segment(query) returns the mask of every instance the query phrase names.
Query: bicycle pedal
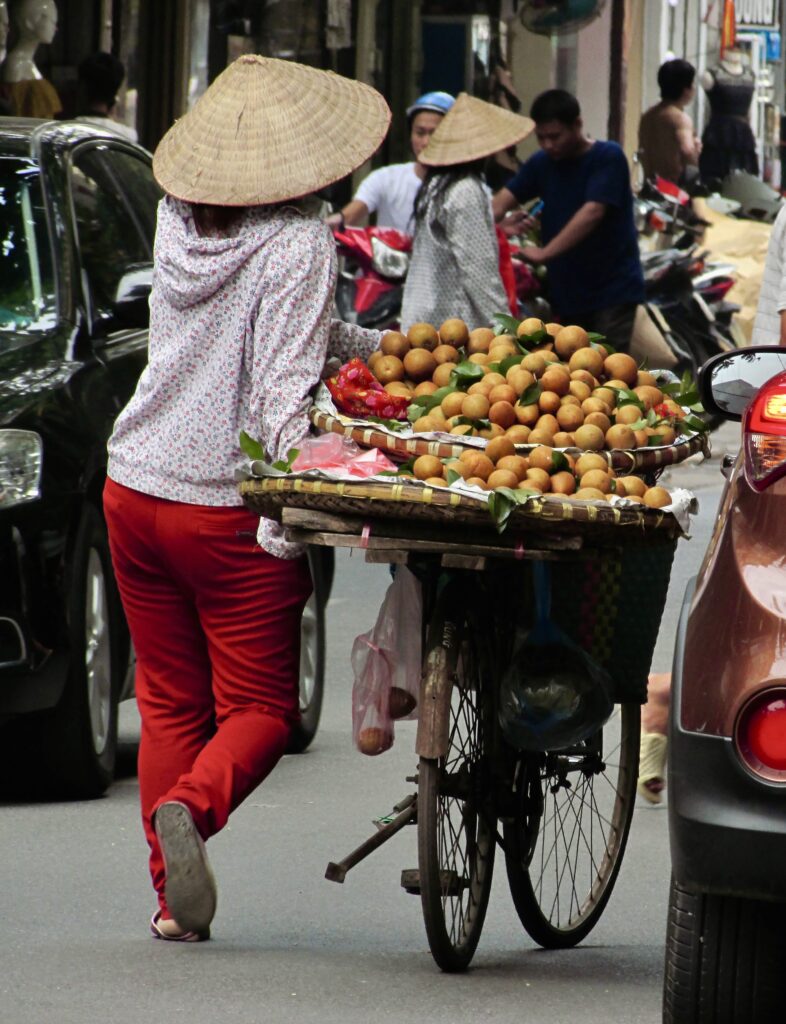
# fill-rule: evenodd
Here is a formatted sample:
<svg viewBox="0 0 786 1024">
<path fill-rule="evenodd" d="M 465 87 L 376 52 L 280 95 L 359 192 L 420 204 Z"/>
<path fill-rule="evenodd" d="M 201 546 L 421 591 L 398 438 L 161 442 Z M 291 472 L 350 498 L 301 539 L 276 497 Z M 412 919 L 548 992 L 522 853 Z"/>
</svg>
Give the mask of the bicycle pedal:
<svg viewBox="0 0 786 1024">
<path fill-rule="evenodd" d="M 400 883 L 407 893 L 415 895 L 420 895 L 420 874 L 418 869 L 403 869 L 401 873 L 401 879 Z"/>
</svg>

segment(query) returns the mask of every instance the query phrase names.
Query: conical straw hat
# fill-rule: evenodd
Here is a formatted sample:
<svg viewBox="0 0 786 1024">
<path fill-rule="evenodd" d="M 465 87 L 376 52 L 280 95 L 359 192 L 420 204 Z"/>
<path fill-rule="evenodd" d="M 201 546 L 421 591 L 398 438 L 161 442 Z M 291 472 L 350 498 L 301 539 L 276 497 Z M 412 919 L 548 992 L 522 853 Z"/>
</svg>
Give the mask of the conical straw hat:
<svg viewBox="0 0 786 1024">
<path fill-rule="evenodd" d="M 346 176 L 374 153 L 387 133 L 391 115 L 384 98 L 371 87 L 335 74 L 292 62 L 245 54 L 223 71 L 189 111 L 168 130 L 155 151 L 152 168 L 158 183 L 171 195 L 190 202 L 231 206 L 261 205 L 304 196 Z"/>
<path fill-rule="evenodd" d="M 462 92 L 433 134 L 427 146 L 418 159 L 423 165 L 436 167 L 447 166 L 475 161 L 516 144 L 530 134 L 534 127 L 534 121 Z"/>
</svg>

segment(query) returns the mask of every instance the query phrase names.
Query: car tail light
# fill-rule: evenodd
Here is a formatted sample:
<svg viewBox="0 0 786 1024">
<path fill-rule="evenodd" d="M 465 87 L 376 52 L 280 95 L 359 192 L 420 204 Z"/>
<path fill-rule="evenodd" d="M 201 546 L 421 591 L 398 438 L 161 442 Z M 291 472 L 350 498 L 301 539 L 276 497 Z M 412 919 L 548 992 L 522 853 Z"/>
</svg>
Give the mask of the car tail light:
<svg viewBox="0 0 786 1024">
<path fill-rule="evenodd" d="M 745 411 L 743 435 L 745 458 L 744 462 L 746 479 L 754 490 L 761 492 L 786 474 L 786 372 L 775 376 L 762 387 Z"/>
<path fill-rule="evenodd" d="M 746 767 L 756 775 L 769 781 L 786 783 L 786 687 L 775 687 L 757 694 L 741 709 L 735 728 L 734 740 L 738 753 Z"/>
</svg>

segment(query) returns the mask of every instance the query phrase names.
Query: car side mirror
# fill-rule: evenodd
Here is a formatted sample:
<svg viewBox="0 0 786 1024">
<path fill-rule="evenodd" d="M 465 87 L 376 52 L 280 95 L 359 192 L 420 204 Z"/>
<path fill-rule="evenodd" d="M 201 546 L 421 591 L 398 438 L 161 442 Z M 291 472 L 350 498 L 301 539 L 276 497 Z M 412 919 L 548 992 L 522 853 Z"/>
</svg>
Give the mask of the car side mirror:
<svg viewBox="0 0 786 1024">
<path fill-rule="evenodd" d="M 153 272 L 153 264 L 136 264 L 128 267 L 118 282 L 113 308 L 113 313 L 119 327 L 146 328 L 149 324 L 149 299 L 152 288 Z"/>
<path fill-rule="evenodd" d="M 701 400 L 706 411 L 718 414 L 729 420 L 741 420 L 747 406 L 764 384 L 777 374 L 786 371 L 786 347 L 776 346 L 762 346 L 721 353 L 706 362 L 700 369 L 698 383 Z"/>
</svg>

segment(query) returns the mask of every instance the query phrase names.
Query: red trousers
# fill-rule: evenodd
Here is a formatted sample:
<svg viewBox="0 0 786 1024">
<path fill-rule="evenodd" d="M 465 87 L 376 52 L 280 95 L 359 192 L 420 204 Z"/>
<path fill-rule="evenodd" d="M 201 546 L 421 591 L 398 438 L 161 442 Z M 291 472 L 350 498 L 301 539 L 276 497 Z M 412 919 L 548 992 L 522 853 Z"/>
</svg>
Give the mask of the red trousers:
<svg viewBox="0 0 786 1024">
<path fill-rule="evenodd" d="M 143 824 L 151 852 L 149 869 L 163 911 L 165 866 L 150 819 L 159 803 L 177 799 L 188 807 L 204 840 L 223 828 L 230 814 L 270 772 L 284 752 L 292 726 L 297 720 L 301 613 L 312 588 L 307 559 L 281 560 L 256 545 L 257 517 L 242 507 L 208 507 L 183 504 L 149 496 L 107 480 L 103 499 L 114 569 L 137 657 L 136 695 L 141 717 L 139 779 Z"/>
</svg>

